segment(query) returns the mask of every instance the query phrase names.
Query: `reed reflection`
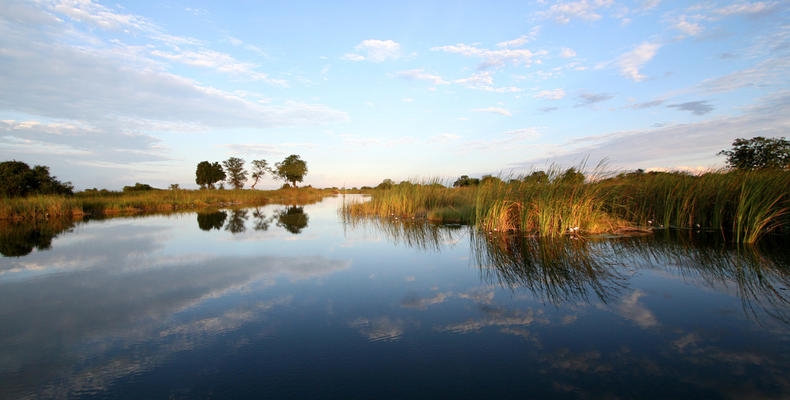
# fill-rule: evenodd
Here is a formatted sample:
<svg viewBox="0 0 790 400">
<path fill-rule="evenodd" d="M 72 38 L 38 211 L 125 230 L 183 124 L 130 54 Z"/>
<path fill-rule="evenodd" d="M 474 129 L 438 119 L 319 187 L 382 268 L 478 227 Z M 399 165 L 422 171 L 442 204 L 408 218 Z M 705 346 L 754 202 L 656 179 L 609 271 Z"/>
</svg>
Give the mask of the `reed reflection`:
<svg viewBox="0 0 790 400">
<path fill-rule="evenodd" d="M 346 215 L 341 213 L 345 229 L 360 230 L 371 233 L 383 233 L 389 241 L 396 244 L 402 243 L 410 247 L 422 250 L 440 251 L 443 245 L 456 243 L 467 229 L 465 226 L 456 224 L 436 224 L 420 220 L 396 218 L 389 219 L 377 218 L 359 218 Z"/>
<path fill-rule="evenodd" d="M 735 245 L 716 234 L 696 234 L 689 231 L 667 230 L 650 237 L 636 238 L 614 241 L 614 249 L 619 255 L 630 258 L 635 263 L 645 265 L 661 265 L 674 274 L 690 279 L 697 278 L 703 281 L 708 287 L 731 287 L 735 289 L 745 312 L 756 317 L 762 312 L 786 323 L 790 323 L 790 251 L 784 243 L 777 242 L 768 238 L 758 245 L 743 244 Z"/>
<path fill-rule="evenodd" d="M 592 296 L 605 303 L 617 296 L 627 284 L 626 277 L 616 266 L 618 262 L 610 255 L 585 241 L 568 238 L 551 239 L 513 235 L 490 235 L 474 232 L 471 236 L 472 248 L 484 279 L 511 288 L 526 288 L 541 300 L 557 304 L 582 301 L 589 302 Z"/>
</svg>

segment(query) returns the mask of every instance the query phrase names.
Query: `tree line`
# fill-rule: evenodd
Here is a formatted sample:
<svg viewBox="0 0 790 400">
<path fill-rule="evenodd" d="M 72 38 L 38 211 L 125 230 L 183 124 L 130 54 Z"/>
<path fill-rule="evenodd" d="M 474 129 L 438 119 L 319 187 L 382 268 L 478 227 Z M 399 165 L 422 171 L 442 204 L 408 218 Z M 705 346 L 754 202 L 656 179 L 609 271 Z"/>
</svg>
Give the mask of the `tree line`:
<svg viewBox="0 0 790 400">
<path fill-rule="evenodd" d="M 215 184 L 220 183 L 220 188 L 224 188 L 224 182 L 236 189 L 242 189 L 249 178 L 254 179 L 250 189 L 253 189 L 268 172 L 273 178 L 289 182 L 295 189 L 298 182 L 302 182 L 308 171 L 307 164 L 299 155 L 291 155 L 270 167 L 265 159 L 253 160 L 249 171 L 245 169 L 245 160 L 237 157 L 231 157 L 221 163 L 217 162 L 201 161 L 197 165 L 195 182 L 203 189 L 216 189 Z"/>
</svg>

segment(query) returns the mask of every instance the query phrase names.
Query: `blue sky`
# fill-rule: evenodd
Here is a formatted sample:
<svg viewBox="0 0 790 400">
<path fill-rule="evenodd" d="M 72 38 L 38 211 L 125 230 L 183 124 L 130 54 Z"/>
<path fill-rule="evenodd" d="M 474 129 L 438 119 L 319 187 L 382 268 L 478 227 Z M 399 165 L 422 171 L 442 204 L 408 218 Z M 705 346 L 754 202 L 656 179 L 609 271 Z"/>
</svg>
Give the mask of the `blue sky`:
<svg viewBox="0 0 790 400">
<path fill-rule="evenodd" d="M 54 174 L 80 188 L 97 186 L 116 189 L 135 182 L 193 187 L 195 165 L 202 160 L 219 161 L 232 156 L 276 162 L 293 153 L 303 156 L 310 171 L 304 183 L 319 186 L 355 186 L 376 184 L 385 178 L 400 179 L 524 172 L 554 164 L 567 166 L 606 159 L 611 169 L 701 169 L 722 167 L 723 159 L 714 155 L 738 137 L 786 136 L 790 125 L 790 1 L 620 1 L 610 0 L 483 2 L 179 2 L 11 1 L 0 2 L 0 158 L 50 166 Z M 266 179 L 262 187 L 276 187 L 281 183 Z"/>
</svg>

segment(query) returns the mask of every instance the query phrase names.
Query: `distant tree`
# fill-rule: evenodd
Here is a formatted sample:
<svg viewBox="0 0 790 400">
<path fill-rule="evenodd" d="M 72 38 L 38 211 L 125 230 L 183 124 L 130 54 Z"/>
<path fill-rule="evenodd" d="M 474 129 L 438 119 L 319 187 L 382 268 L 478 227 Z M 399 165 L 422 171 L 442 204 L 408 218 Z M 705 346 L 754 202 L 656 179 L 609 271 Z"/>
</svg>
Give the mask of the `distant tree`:
<svg viewBox="0 0 790 400">
<path fill-rule="evenodd" d="M 306 162 L 302 160 L 298 155 L 290 155 L 284 160 L 275 164 L 276 175 L 287 182 L 291 182 L 295 189 L 297 182 L 302 182 L 308 171 Z"/>
<path fill-rule="evenodd" d="M 480 183 L 480 180 L 476 178 L 471 178 L 467 175 L 463 175 L 457 179 L 453 184 L 453 187 L 464 187 L 476 185 Z"/>
<path fill-rule="evenodd" d="M 245 161 L 243 159 L 235 157 L 231 157 L 222 163 L 227 174 L 227 183 L 237 189 L 242 189 L 247 179 L 247 173 L 244 169 L 244 165 Z"/>
<path fill-rule="evenodd" d="M 502 181 L 500 178 L 490 175 L 483 175 L 480 179 L 480 184 L 485 184 L 502 183 Z"/>
<path fill-rule="evenodd" d="M 217 162 L 211 163 L 207 161 L 198 162 L 196 173 L 196 183 L 203 189 L 207 188 L 214 189 L 214 184 L 225 179 L 226 175 L 221 165 Z"/>
<path fill-rule="evenodd" d="M 138 182 L 133 186 L 124 186 L 123 188 L 123 192 L 136 192 L 145 191 L 158 190 L 147 184 L 143 184 Z"/>
<path fill-rule="evenodd" d="M 716 155 L 725 155 L 727 158 L 727 165 L 731 168 L 741 170 L 776 169 L 790 169 L 790 142 L 784 138 L 767 138 L 759 136 L 751 139 L 738 138 L 733 141 L 731 150 L 723 150 Z"/>
<path fill-rule="evenodd" d="M 569 184 L 580 184 L 585 182 L 585 178 L 584 174 L 576 170 L 576 169 L 572 167 L 567 169 L 563 174 L 556 178 L 558 183 Z"/>
<path fill-rule="evenodd" d="M 180 185 L 176 183 L 177 184 L 171 184 L 169 187 L 169 189 L 173 191 L 180 190 Z"/>
<path fill-rule="evenodd" d="M 376 186 L 376 189 L 391 189 L 395 184 L 393 180 L 391 179 L 384 179 L 381 183 Z"/>
<path fill-rule="evenodd" d="M 58 194 L 69 195 L 73 194 L 73 188 L 70 182 L 61 182 L 49 174 L 49 168 L 45 166 L 36 166 L 31 169 L 26 163 L 18 161 L 8 161 L 0 163 L 0 197 L 13 197 L 24 196 L 34 194 Z"/>
<path fill-rule="evenodd" d="M 260 179 L 262 179 L 266 172 L 269 171 L 268 166 L 266 160 L 260 159 L 262 160 L 252 160 L 252 166 L 251 177 L 254 181 L 250 188 L 254 190 L 256 185 Z"/>
<path fill-rule="evenodd" d="M 522 180 L 526 183 L 537 184 L 545 184 L 549 182 L 549 176 L 543 171 L 535 171 L 528 175 Z"/>
</svg>

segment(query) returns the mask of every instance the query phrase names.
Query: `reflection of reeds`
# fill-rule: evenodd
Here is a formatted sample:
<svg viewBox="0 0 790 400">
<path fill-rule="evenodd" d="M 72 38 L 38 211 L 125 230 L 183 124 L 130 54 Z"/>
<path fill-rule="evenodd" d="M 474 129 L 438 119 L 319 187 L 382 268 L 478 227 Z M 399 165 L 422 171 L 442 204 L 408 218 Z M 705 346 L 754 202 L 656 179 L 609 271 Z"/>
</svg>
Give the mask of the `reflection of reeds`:
<svg viewBox="0 0 790 400">
<path fill-rule="evenodd" d="M 711 287 L 734 287 L 742 303 L 745 312 L 756 316 L 758 309 L 784 322 L 790 322 L 790 292 L 790 254 L 784 245 L 767 241 L 760 246 L 749 244 L 732 245 L 717 235 L 693 235 L 686 231 L 664 231 L 662 234 L 647 238 L 633 238 L 614 241 L 613 248 L 621 258 L 631 263 L 647 265 L 651 267 L 658 265 L 686 278 L 698 278 Z"/>
<path fill-rule="evenodd" d="M 23 198 L 3 199 L 0 203 L 0 219 L 39 220 L 52 217 L 73 216 L 88 214 L 95 216 L 110 215 L 125 215 L 144 212 L 165 212 L 179 210 L 198 209 L 208 207 L 223 207 L 241 205 L 261 205 L 271 203 L 306 204 L 314 203 L 326 196 L 334 193 L 330 190 L 323 190 L 308 188 L 290 188 L 270 191 L 246 190 L 157 190 L 125 193 L 115 192 L 92 194 L 81 193 L 71 197 L 61 196 L 34 196 Z"/>
<path fill-rule="evenodd" d="M 678 173 L 640 173 L 602 179 L 599 166 L 587 180 L 565 179 L 563 170 L 551 170 L 541 182 L 520 176 L 510 180 L 488 179 L 476 186 L 449 189 L 436 182 L 398 184 L 389 189 L 374 191 L 371 201 L 360 203 L 344 203 L 342 212 L 354 216 L 425 218 L 440 222 L 457 222 L 475 224 L 481 231 L 508 231 L 545 237 L 612 232 L 624 228 L 639 226 L 717 229 L 739 243 L 753 243 L 769 232 L 787 232 L 790 228 L 790 171 L 712 172 L 697 176 Z"/>
<path fill-rule="evenodd" d="M 759 319 L 760 311 L 780 321 L 790 323 L 790 255 L 790 251 L 781 246 L 765 244 L 764 249 L 748 244 L 733 245 L 717 235 L 693 235 L 688 231 L 673 231 L 667 230 L 658 235 L 601 241 L 587 241 L 564 238 L 557 239 L 473 233 L 472 240 L 474 253 L 486 279 L 498 282 L 502 286 L 527 288 L 537 297 L 556 304 L 581 300 L 588 301 L 591 293 L 604 302 L 616 296 L 627 281 L 620 271 L 627 267 L 640 266 L 644 268 L 662 267 L 673 274 L 691 280 L 699 280 L 711 288 L 734 287 L 747 314 Z"/>
<path fill-rule="evenodd" d="M 613 267 L 614 263 L 606 253 L 596 249 L 592 242 L 563 238 L 522 237 L 513 235 L 489 235 L 473 233 L 472 238 L 473 250 L 485 279 L 496 282 L 503 286 L 511 288 L 527 288 L 537 297 L 555 304 L 580 301 L 589 301 L 591 294 L 604 303 L 616 296 L 624 285 L 625 278 Z"/>
<path fill-rule="evenodd" d="M 445 225 L 410 219 L 400 219 L 366 218 L 356 217 L 341 213 L 343 219 L 344 227 L 356 230 L 369 230 L 375 233 L 383 233 L 388 240 L 396 244 L 402 243 L 410 247 L 426 250 L 439 251 L 445 243 L 454 243 L 463 232 L 461 225 Z"/>
</svg>

